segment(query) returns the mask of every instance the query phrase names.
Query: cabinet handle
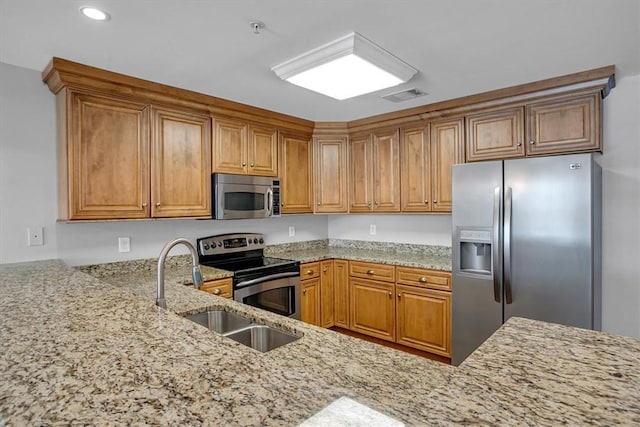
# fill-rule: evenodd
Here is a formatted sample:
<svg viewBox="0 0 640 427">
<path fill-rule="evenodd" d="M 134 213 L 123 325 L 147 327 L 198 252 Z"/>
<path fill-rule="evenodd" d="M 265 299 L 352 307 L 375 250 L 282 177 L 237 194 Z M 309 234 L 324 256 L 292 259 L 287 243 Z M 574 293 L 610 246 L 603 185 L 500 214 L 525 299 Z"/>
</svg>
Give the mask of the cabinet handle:
<svg viewBox="0 0 640 427">
<path fill-rule="evenodd" d="M 421 277 L 417 280 L 421 283 L 425 283 L 427 282 L 427 278 L 423 276 L 424 277 Z"/>
<path fill-rule="evenodd" d="M 306 294 L 306 289 L 303 289 L 303 295 Z"/>
<path fill-rule="evenodd" d="M 375 273 L 375 271 L 373 270 L 369 270 L 365 273 L 369 275 L 374 275 Z"/>
<path fill-rule="evenodd" d="M 388 292 L 388 296 L 391 297 L 392 297 L 392 292 Z"/>
<path fill-rule="evenodd" d="M 377 207 L 379 204 L 377 200 L 374 202 Z"/>
<path fill-rule="evenodd" d="M 317 202 L 317 206 L 321 206 L 321 202 Z"/>
<path fill-rule="evenodd" d="M 523 143 L 519 142 L 515 145 L 518 147 L 522 146 L 522 144 Z"/>
<path fill-rule="evenodd" d="M 428 204 L 429 202 L 430 201 L 426 200 L 425 199 L 424 204 Z"/>
<path fill-rule="evenodd" d="M 437 204 L 437 200 L 434 199 L 433 202 L 435 204 Z"/>
<path fill-rule="evenodd" d="M 285 203 L 281 203 L 281 207 L 284 207 L 285 205 Z"/>
<path fill-rule="evenodd" d="M 308 275 L 312 275 L 313 274 L 313 270 L 311 269 L 310 268 L 307 272 Z"/>
<path fill-rule="evenodd" d="M 401 299 L 401 294 L 397 294 L 398 301 L 399 300 Z"/>
<path fill-rule="evenodd" d="M 368 204 L 366 205 L 371 206 L 371 202 L 370 201 L 366 203 Z"/>
<path fill-rule="evenodd" d="M 214 288 L 212 292 L 215 295 L 219 295 L 221 294 L 221 290 L 218 288 Z"/>
<path fill-rule="evenodd" d="M 327 272 L 328 270 L 329 269 L 325 267 L 323 270 L 323 272 Z"/>
<path fill-rule="evenodd" d="M 160 202 L 158 202 L 154 205 L 157 207 L 159 207 L 161 205 Z"/>
<path fill-rule="evenodd" d="M 246 164 L 244 161 L 241 165 L 243 166 L 241 167 L 245 167 L 246 165 Z"/>
<path fill-rule="evenodd" d="M 534 140 L 530 140 L 529 143 L 530 145 L 534 145 L 535 143 L 535 141 Z"/>
<path fill-rule="evenodd" d="M 142 207 L 145 208 L 149 205 L 145 202 L 146 203 L 142 203 Z"/>
<path fill-rule="evenodd" d="M 251 167 L 253 168 L 254 167 L 254 163 L 251 163 L 250 166 Z"/>
</svg>

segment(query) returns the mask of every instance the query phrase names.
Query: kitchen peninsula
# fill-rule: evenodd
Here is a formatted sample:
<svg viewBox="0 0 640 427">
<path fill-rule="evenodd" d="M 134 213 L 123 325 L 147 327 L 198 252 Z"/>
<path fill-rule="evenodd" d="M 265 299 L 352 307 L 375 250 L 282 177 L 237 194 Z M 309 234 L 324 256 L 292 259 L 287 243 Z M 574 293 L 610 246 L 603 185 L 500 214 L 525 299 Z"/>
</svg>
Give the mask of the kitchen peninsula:
<svg viewBox="0 0 640 427">
<path fill-rule="evenodd" d="M 456 368 L 351 338 L 185 287 L 189 272 L 176 263 L 167 270 L 167 310 L 157 308 L 145 293 L 155 288 L 153 272 L 128 273 L 128 283 L 117 283 L 119 275 L 98 279 L 54 260 L 0 265 L 0 339 L 4 344 L 0 360 L 0 418 L 7 425 L 73 423 L 88 424 L 297 425 L 343 395 L 410 425 L 491 424 L 524 424 L 547 425 L 570 424 L 630 425 L 640 423 L 640 342 L 634 339 L 522 319 L 513 318 L 461 365 Z M 178 316 L 210 308 L 219 308 L 237 312 L 301 336 L 299 340 L 264 354 L 212 333 Z M 207 271 L 210 278 L 222 272 Z"/>
</svg>

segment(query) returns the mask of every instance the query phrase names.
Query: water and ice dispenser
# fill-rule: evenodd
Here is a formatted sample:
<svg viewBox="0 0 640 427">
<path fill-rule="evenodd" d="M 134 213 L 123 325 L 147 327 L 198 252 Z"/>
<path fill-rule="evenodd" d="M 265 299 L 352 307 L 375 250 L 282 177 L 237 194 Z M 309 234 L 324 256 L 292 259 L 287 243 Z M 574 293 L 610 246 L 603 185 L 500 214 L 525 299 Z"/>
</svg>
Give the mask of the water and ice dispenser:
<svg viewBox="0 0 640 427">
<path fill-rule="evenodd" d="M 457 266 L 460 273 L 482 276 L 492 276 L 492 243 L 491 238 L 492 230 L 489 228 L 461 228 L 458 230 L 459 254 L 459 266 Z"/>
</svg>

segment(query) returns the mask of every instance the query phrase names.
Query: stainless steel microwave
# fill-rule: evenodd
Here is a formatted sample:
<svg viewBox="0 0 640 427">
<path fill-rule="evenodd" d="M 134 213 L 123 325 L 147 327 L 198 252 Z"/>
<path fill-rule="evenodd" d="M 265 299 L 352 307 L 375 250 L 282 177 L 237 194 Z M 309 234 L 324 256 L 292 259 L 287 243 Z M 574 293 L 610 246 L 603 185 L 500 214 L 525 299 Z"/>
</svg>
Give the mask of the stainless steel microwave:
<svg viewBox="0 0 640 427">
<path fill-rule="evenodd" d="M 214 219 L 248 219 L 276 217 L 280 217 L 280 179 L 275 177 L 254 176 L 214 173 L 212 177 L 212 202 Z"/>
</svg>

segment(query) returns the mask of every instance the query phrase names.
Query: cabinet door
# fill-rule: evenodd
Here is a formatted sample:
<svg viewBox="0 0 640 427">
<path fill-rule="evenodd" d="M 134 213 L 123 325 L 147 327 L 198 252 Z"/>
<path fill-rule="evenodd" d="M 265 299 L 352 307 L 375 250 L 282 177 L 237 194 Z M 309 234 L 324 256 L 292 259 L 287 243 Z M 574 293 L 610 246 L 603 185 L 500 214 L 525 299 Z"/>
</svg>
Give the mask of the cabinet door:
<svg viewBox="0 0 640 427">
<path fill-rule="evenodd" d="M 433 290 L 396 284 L 397 306 L 397 343 L 448 357 L 451 355 L 450 336 L 451 332 L 451 292 Z"/>
<path fill-rule="evenodd" d="M 524 138 L 524 113 L 522 107 L 513 107 L 508 109 L 492 110 L 466 116 L 467 161 L 472 161 L 518 157 L 524 156 L 525 150 L 523 142 Z"/>
<path fill-rule="evenodd" d="M 153 108 L 152 143 L 152 217 L 205 217 L 211 215 L 211 151 L 211 122 L 209 116 L 200 114 L 169 109 Z"/>
<path fill-rule="evenodd" d="M 395 341 L 395 304 L 393 296 L 394 292 L 394 284 L 350 277 L 350 310 L 351 330 L 364 334 L 390 341 Z"/>
<path fill-rule="evenodd" d="M 372 208 L 373 188 L 372 189 L 373 177 L 372 152 L 371 154 L 372 145 L 368 136 L 358 136 L 350 139 L 349 144 L 350 179 L 349 184 L 349 211 L 353 213 L 358 212 L 371 212 Z"/>
<path fill-rule="evenodd" d="M 248 172 L 250 175 L 273 176 L 278 176 L 278 169 L 277 130 L 273 128 L 260 126 L 250 125 L 248 129 Z"/>
<path fill-rule="evenodd" d="M 245 123 L 228 119 L 217 118 L 213 117 L 213 156 L 212 163 L 214 172 L 238 174 L 247 174 L 247 127 Z"/>
<path fill-rule="evenodd" d="M 464 153 L 463 130 L 464 123 L 462 118 L 459 119 L 435 122 L 431 124 L 431 141 L 430 148 L 431 154 L 430 159 L 431 165 L 432 201 L 431 210 L 435 212 L 451 212 L 452 206 L 452 182 L 451 173 L 453 164 L 464 163 Z"/>
<path fill-rule="evenodd" d="M 320 278 L 320 298 L 321 314 L 320 318 L 321 320 L 320 325 L 325 328 L 329 328 L 334 326 L 334 261 L 330 260 L 321 261 L 320 268 L 321 273 Z"/>
<path fill-rule="evenodd" d="M 377 212 L 400 212 L 400 183 L 399 160 L 399 134 L 398 130 L 376 133 L 373 136 L 373 150 L 374 164 L 373 168 L 374 184 L 374 191 L 373 210 Z"/>
<path fill-rule="evenodd" d="M 312 157 L 311 140 L 308 138 L 284 133 L 280 135 L 280 146 L 281 158 L 280 165 L 282 213 L 313 213 L 312 198 Z"/>
<path fill-rule="evenodd" d="M 347 137 L 342 138 L 314 138 L 314 152 L 315 178 L 314 182 L 315 192 L 315 213 L 346 213 L 348 210 L 348 193 L 347 188 L 348 184 L 347 169 Z"/>
<path fill-rule="evenodd" d="M 146 218 L 150 216 L 148 110 L 145 104 L 126 101 L 108 97 L 69 92 L 60 94 L 59 100 L 68 102 L 67 108 L 70 112 L 69 125 L 61 123 L 61 132 L 67 131 L 66 157 L 61 157 L 60 174 L 61 197 L 60 204 L 60 217 L 66 219 L 113 219 Z M 64 111 L 64 107 L 59 107 L 59 111 Z M 68 176 L 62 176 L 66 170 Z"/>
<path fill-rule="evenodd" d="M 319 326 L 321 321 L 320 304 L 320 278 L 314 278 L 312 279 L 308 279 L 301 282 L 301 320 L 304 322 Z"/>
<path fill-rule="evenodd" d="M 344 328 L 350 328 L 349 317 L 349 286 L 348 261 L 342 260 L 333 260 L 334 270 L 334 313 L 335 325 Z"/>
<path fill-rule="evenodd" d="M 402 133 L 402 140 L 400 145 L 401 183 L 401 210 L 405 212 L 430 212 L 431 188 L 430 143 L 429 138 L 428 126 L 422 126 L 404 129 Z"/>
<path fill-rule="evenodd" d="M 580 96 L 562 97 L 537 103 L 530 104 L 526 106 L 527 126 L 527 155 L 543 155 L 567 152 L 590 151 L 597 151 L 601 149 L 600 138 L 600 120 L 601 116 L 600 109 L 601 101 L 599 92 Z"/>
</svg>

